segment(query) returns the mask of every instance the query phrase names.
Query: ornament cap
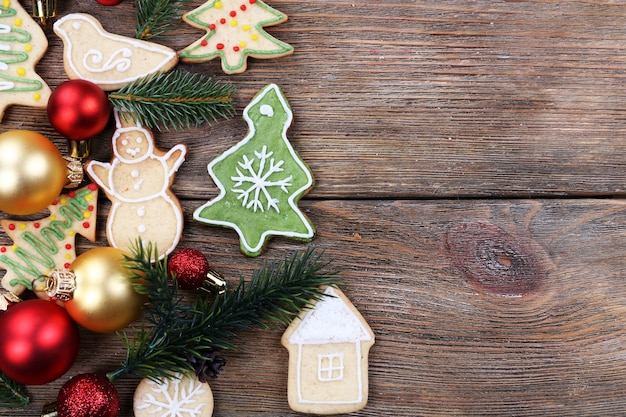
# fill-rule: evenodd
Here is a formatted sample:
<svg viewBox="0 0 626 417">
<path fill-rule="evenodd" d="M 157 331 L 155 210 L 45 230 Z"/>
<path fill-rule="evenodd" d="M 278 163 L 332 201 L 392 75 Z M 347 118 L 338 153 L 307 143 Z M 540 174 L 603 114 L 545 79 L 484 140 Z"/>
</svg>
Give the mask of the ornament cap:
<svg viewBox="0 0 626 417">
<path fill-rule="evenodd" d="M 45 26 L 50 20 L 56 16 L 57 4 L 57 0 L 32 0 L 32 16 L 37 19 L 38 19 L 41 24 Z"/>
<path fill-rule="evenodd" d="M 67 141 L 70 153 L 70 157 L 75 158 L 81 160 L 88 158 L 90 156 L 91 148 L 91 139 L 79 140 L 68 139 Z"/>
<path fill-rule="evenodd" d="M 77 188 L 82 182 L 84 178 L 84 173 L 82 164 L 79 159 L 75 159 L 73 152 L 71 157 L 63 157 L 67 162 L 67 180 L 64 188 Z"/>
<path fill-rule="evenodd" d="M 221 274 L 214 270 L 210 269 L 206 275 L 207 278 L 206 283 L 209 291 L 221 294 L 225 293 L 227 286 L 227 282 Z"/>
<path fill-rule="evenodd" d="M 73 293 L 76 288 L 76 276 L 72 271 L 65 269 L 53 269 L 46 278 L 46 293 L 50 298 L 65 302 L 71 300 L 73 297 Z"/>
</svg>

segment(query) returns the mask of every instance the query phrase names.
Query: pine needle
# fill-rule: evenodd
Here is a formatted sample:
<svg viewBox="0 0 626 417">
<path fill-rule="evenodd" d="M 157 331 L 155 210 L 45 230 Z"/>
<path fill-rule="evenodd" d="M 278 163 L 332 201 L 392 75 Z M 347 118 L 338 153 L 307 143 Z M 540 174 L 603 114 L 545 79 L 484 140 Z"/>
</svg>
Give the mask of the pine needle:
<svg viewBox="0 0 626 417">
<path fill-rule="evenodd" d="M 210 78 L 196 73 L 191 73 L 180 70 L 176 70 L 166 73 L 158 73 L 138 80 L 125 86 L 119 90 L 109 94 L 109 99 L 113 106 L 132 119 L 132 122 L 140 122 L 149 129 L 165 127 L 167 131 L 171 128 L 177 129 L 197 126 L 204 122 L 210 123 L 216 121 L 220 118 L 228 118 L 234 114 L 234 107 L 232 101 L 235 90 L 231 84 L 214 81 Z"/>
<path fill-rule="evenodd" d="M 0 371 L 0 408 L 4 408 L 21 407 L 26 406 L 29 402 L 29 398 L 24 391 L 24 386 L 12 380 L 6 375 Z"/>
<path fill-rule="evenodd" d="M 176 285 L 168 277 L 167 258 L 156 262 L 156 253 L 149 244 L 146 249 L 139 242 L 133 255 L 127 259 L 127 267 L 137 272 L 133 278 L 137 291 L 148 295 L 149 301 L 145 308 L 150 326 L 144 326 L 132 335 L 120 334 L 128 354 L 120 369 L 108 374 L 112 381 L 123 375 L 132 374 L 157 381 L 162 378 L 174 378 L 176 373 L 186 373 L 198 371 L 193 364 L 213 360 L 215 351 L 236 349 L 237 332 L 257 327 L 270 328 L 288 325 L 299 313 L 323 297 L 322 287 L 338 284 L 333 278 L 334 274 L 321 272 L 330 263 L 321 261 L 322 254 L 311 248 L 290 258 L 264 264 L 262 268 L 255 271 L 249 283 L 241 279 L 236 289 L 211 297 L 208 291 L 200 292 L 194 302 L 186 304 L 178 294 Z"/>
<path fill-rule="evenodd" d="M 171 30 L 174 25 L 180 21 L 182 4 L 189 0 L 138 0 L 136 7 L 136 38 L 145 40 L 162 36 L 164 32 Z"/>
</svg>

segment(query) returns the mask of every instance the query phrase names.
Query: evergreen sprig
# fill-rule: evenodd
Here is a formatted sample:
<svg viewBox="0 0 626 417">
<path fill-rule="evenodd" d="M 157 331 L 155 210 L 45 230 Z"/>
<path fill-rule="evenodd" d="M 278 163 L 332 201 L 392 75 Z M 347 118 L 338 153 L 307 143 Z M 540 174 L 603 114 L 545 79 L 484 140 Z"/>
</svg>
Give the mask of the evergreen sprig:
<svg viewBox="0 0 626 417">
<path fill-rule="evenodd" d="M 147 295 L 149 300 L 145 308 L 151 326 L 144 326 L 132 335 L 121 333 L 127 352 L 127 356 L 121 368 L 109 374 L 111 381 L 127 373 L 154 380 L 175 377 L 175 373 L 185 373 L 198 371 L 193 364 L 202 363 L 205 370 L 207 361 L 218 361 L 217 368 L 223 364 L 222 359 L 215 356 L 215 351 L 236 349 L 235 339 L 239 331 L 256 327 L 271 328 L 289 324 L 293 318 L 323 296 L 322 287 L 336 284 L 333 272 L 322 272 L 329 264 L 321 260 L 322 254 L 312 248 L 277 262 L 268 262 L 254 272 L 248 284 L 241 278 L 236 288 L 214 296 L 210 295 L 208 291 L 200 292 L 194 302 L 188 304 L 178 295 L 176 284 L 168 279 L 167 258 L 156 262 L 156 253 L 149 244 L 146 249 L 139 242 L 133 255 L 127 259 L 127 267 L 135 272 L 133 278 L 137 291 Z M 213 373 L 219 373 L 219 369 L 213 369 Z"/>
<path fill-rule="evenodd" d="M 9 408 L 26 406 L 29 402 L 29 398 L 24 391 L 24 386 L 12 380 L 6 375 L 0 371 L 0 408 Z"/>
<path fill-rule="evenodd" d="M 180 20 L 181 16 L 182 3 L 189 0 L 138 0 L 136 7 L 136 38 L 145 40 L 162 36 L 164 32 L 168 31 Z"/>
<path fill-rule="evenodd" d="M 109 94 L 109 100 L 121 113 L 131 118 L 133 122 L 139 121 L 147 128 L 156 128 L 160 130 L 163 125 L 168 131 L 170 127 L 176 129 L 197 126 L 204 122 L 214 122 L 221 118 L 227 118 L 234 114 L 234 107 L 232 101 L 236 89 L 231 84 L 214 81 L 209 77 L 176 69 L 167 73 L 158 73 L 140 79 L 126 85 L 117 91 Z"/>
</svg>

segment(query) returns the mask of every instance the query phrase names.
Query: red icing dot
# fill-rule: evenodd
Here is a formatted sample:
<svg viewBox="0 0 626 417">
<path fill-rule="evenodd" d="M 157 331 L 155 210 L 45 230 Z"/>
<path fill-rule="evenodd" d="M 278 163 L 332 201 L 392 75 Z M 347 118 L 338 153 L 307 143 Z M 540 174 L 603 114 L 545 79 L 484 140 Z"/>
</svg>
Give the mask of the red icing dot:
<svg viewBox="0 0 626 417">
<path fill-rule="evenodd" d="M 88 229 L 90 226 L 89 222 L 83 222 L 82 226 L 84 227 L 82 228 Z"/>
<path fill-rule="evenodd" d="M 68 243 L 68 244 L 65 245 L 65 249 L 69 250 L 72 249 L 72 245 Z"/>
<path fill-rule="evenodd" d="M 33 225 L 36 229 L 40 228 L 40 224 L 39 222 L 35 222 Z"/>
<path fill-rule="evenodd" d="M 207 41 L 203 39 L 201 42 L 202 47 L 203 46 L 207 46 L 208 42 Z"/>
<path fill-rule="evenodd" d="M 56 200 L 51 203 L 53 205 L 58 205 L 58 200 Z"/>
<path fill-rule="evenodd" d="M 9 230 L 13 230 L 12 231 L 16 229 L 16 225 L 15 224 L 11 224 L 8 226 Z"/>
<path fill-rule="evenodd" d="M 216 29 L 216 25 L 212 23 L 209 25 L 209 29 L 211 30 L 215 30 Z"/>
<path fill-rule="evenodd" d="M 233 10 L 234 11 L 232 11 L 229 13 L 231 17 L 235 17 L 237 14 L 237 12 Z"/>
<path fill-rule="evenodd" d="M 219 42 L 216 46 L 216 47 L 218 50 L 222 50 L 224 48 L 224 44 L 220 43 Z"/>
<path fill-rule="evenodd" d="M 233 49 L 236 53 L 237 52 L 240 50 L 239 46 L 234 46 Z"/>
<path fill-rule="evenodd" d="M 225 18 L 221 18 L 220 21 L 221 24 L 225 24 L 226 23 L 226 19 Z"/>
<path fill-rule="evenodd" d="M 88 186 L 89 190 L 94 191 L 98 188 L 97 187 L 96 185 L 92 183 L 93 184 L 89 184 Z"/>
<path fill-rule="evenodd" d="M 240 9 L 243 11 L 245 11 L 247 8 L 245 4 L 244 4 L 240 6 Z"/>
<path fill-rule="evenodd" d="M 1 252 L 3 253 L 7 251 L 7 248 L 5 247 L 1 247 L 0 249 L 0 253 Z"/>
<path fill-rule="evenodd" d="M 70 191 L 68 194 L 68 195 L 70 198 L 74 198 L 76 195 L 75 191 Z"/>
<path fill-rule="evenodd" d="M 249 0 L 250 5 L 251 4 L 255 4 L 256 2 L 256 0 Z"/>
<path fill-rule="evenodd" d="M 70 267 L 70 263 L 64 263 L 64 267 L 65 269 L 69 269 Z"/>
<path fill-rule="evenodd" d="M 93 212 L 95 208 L 94 205 L 89 205 L 88 207 L 88 211 Z"/>
</svg>

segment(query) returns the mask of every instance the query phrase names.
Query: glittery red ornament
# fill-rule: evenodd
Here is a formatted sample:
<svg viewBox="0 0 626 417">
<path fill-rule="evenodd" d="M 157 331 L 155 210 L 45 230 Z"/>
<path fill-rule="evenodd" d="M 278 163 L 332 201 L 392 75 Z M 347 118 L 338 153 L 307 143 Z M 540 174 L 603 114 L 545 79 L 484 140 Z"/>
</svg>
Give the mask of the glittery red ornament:
<svg viewBox="0 0 626 417">
<path fill-rule="evenodd" d="M 72 80 L 61 83 L 52 93 L 47 104 L 47 113 L 52 126 L 61 134 L 69 139 L 78 141 L 89 139 L 99 133 L 106 127 L 110 114 L 110 107 L 106 93 L 94 83 L 84 80 Z"/>
<path fill-rule="evenodd" d="M 57 399 L 57 409 L 58 417 L 118 417 L 120 410 L 120 405 L 119 396 L 115 387 L 108 379 L 105 375 L 93 373 L 85 373 L 73 377 L 64 384 L 59 392 Z"/>
<path fill-rule="evenodd" d="M 207 274 L 210 270 L 210 266 L 208 261 L 204 255 L 198 250 L 190 248 L 184 248 L 172 255 L 168 263 L 168 267 L 170 274 L 175 275 L 177 280 L 178 286 L 183 289 L 194 290 L 200 287 L 207 278 Z"/>
<path fill-rule="evenodd" d="M 63 375 L 72 365 L 77 357 L 79 346 L 79 333 L 76 325 L 63 308 L 50 301 L 42 300 L 28 300 L 11 306 L 0 318 L 0 370 L 13 380 L 26 385 L 41 385 L 52 381 Z"/>
</svg>

